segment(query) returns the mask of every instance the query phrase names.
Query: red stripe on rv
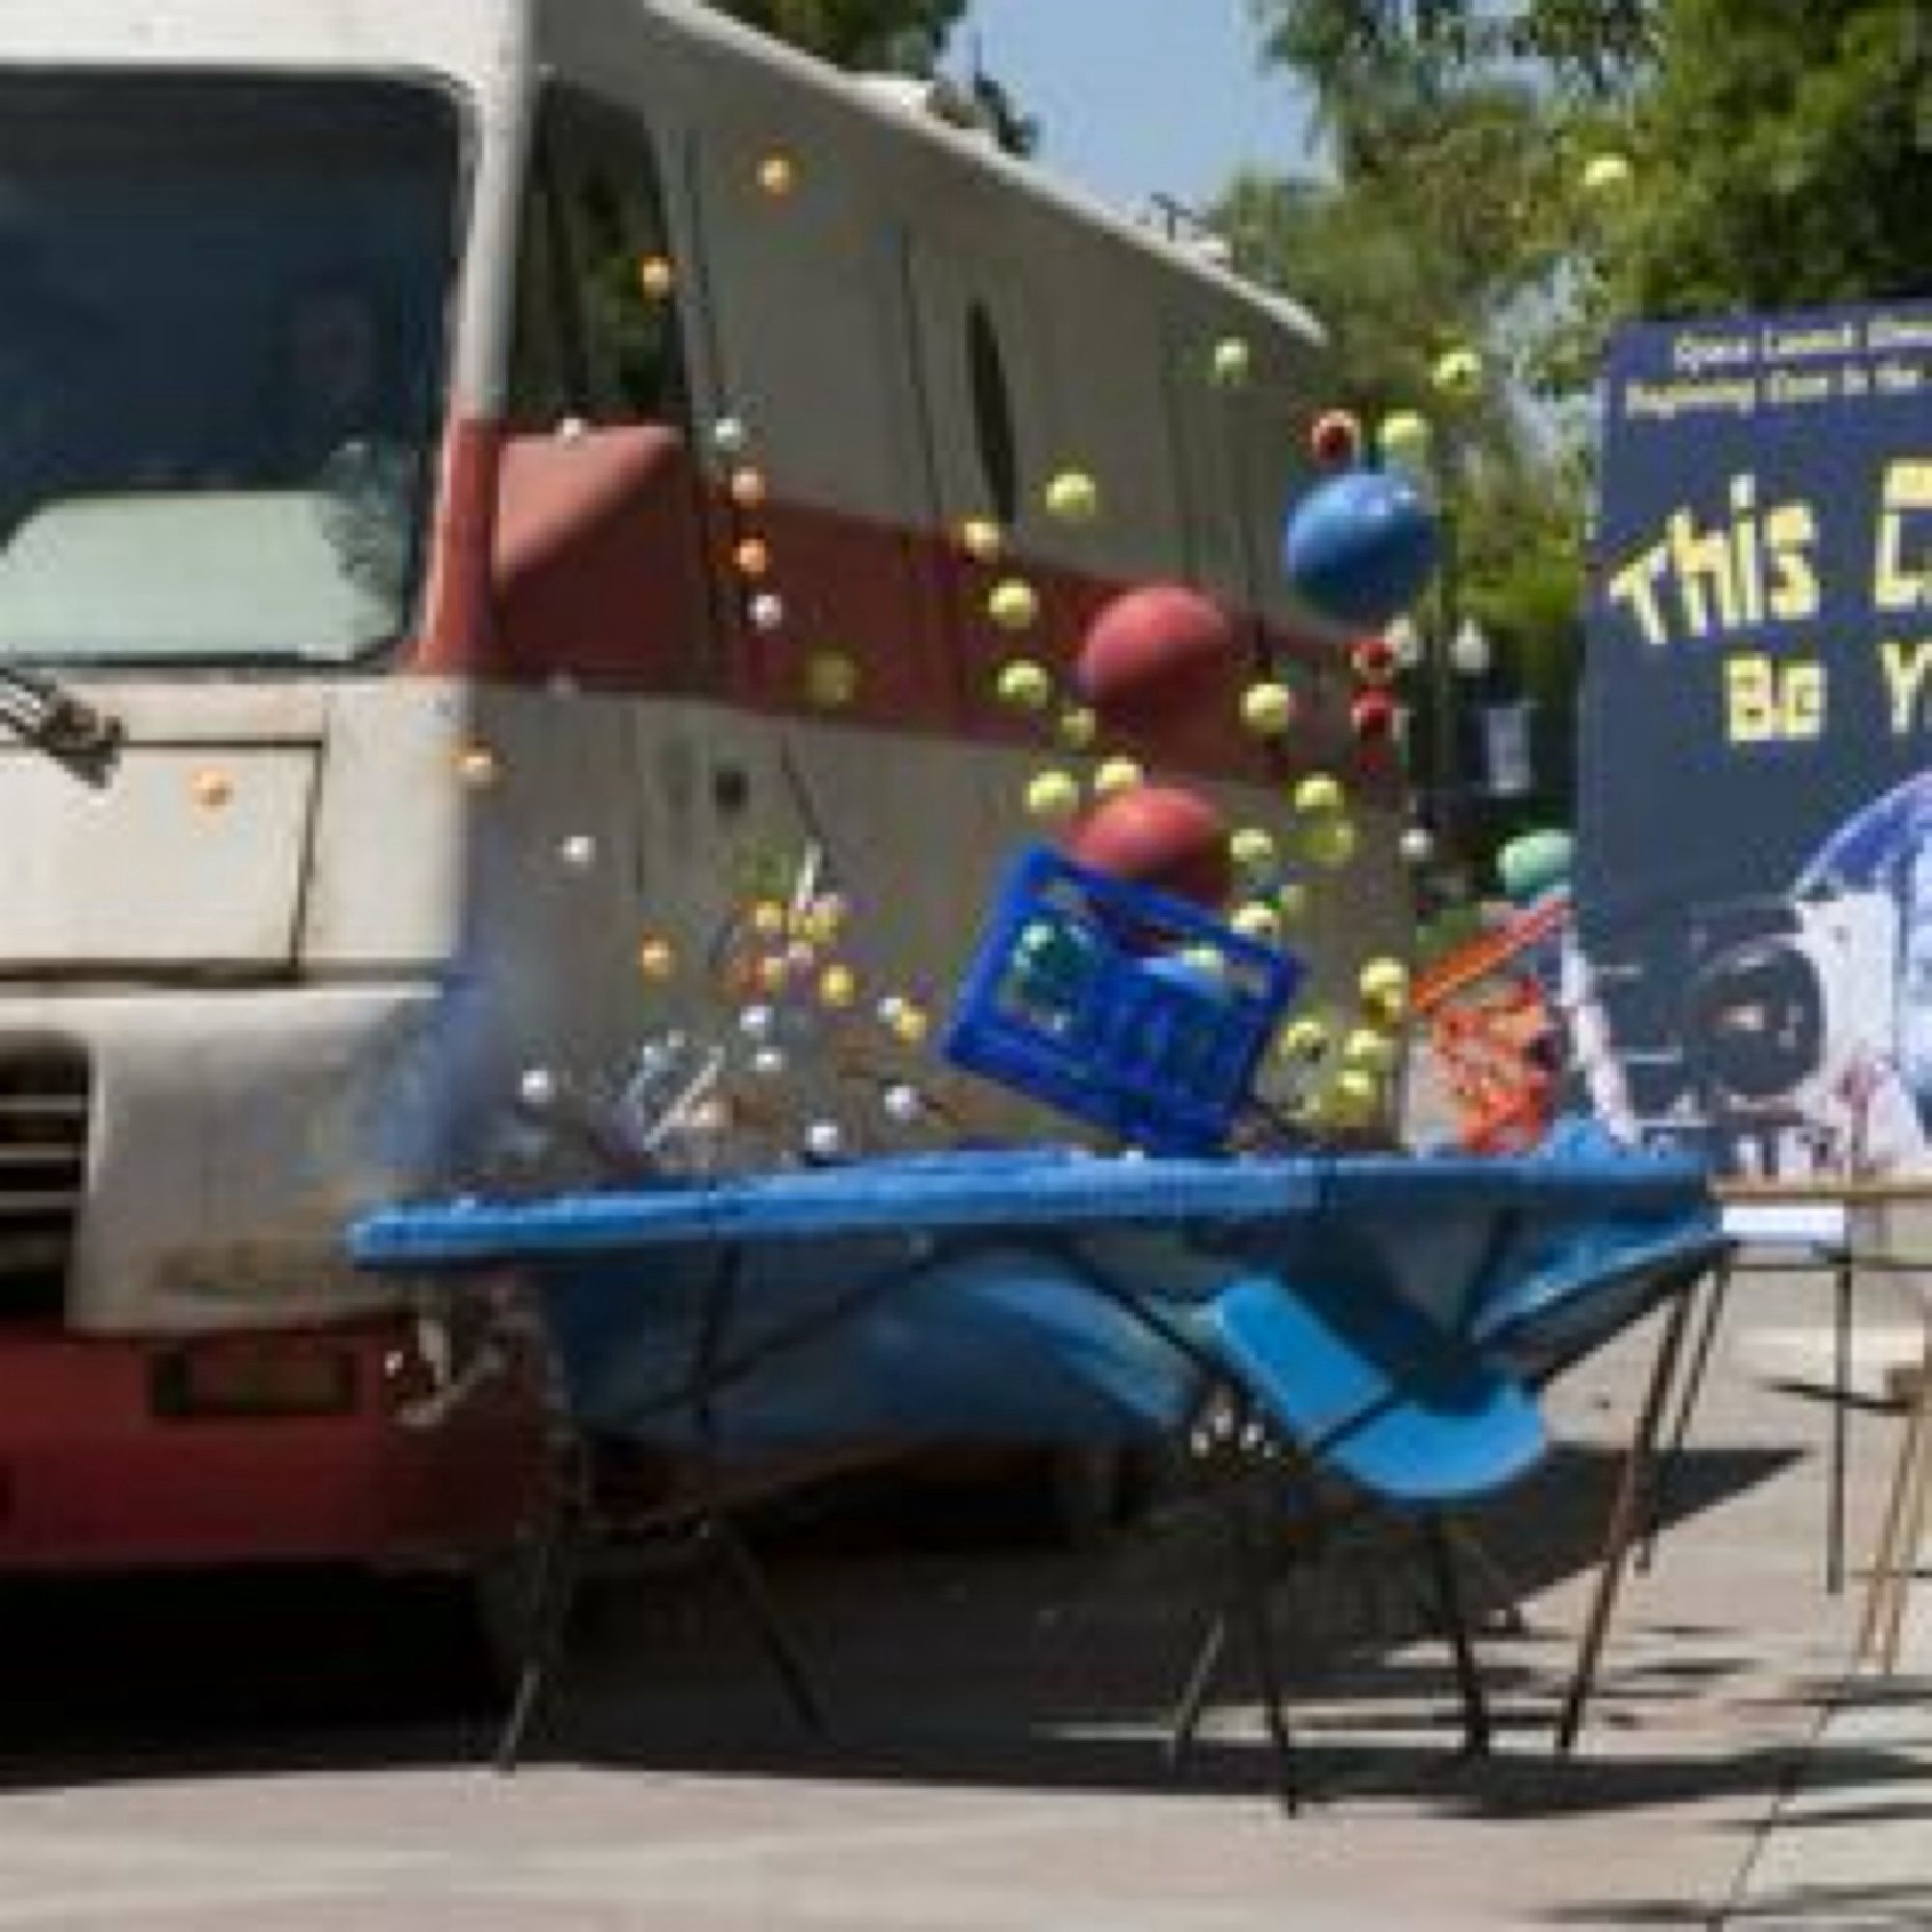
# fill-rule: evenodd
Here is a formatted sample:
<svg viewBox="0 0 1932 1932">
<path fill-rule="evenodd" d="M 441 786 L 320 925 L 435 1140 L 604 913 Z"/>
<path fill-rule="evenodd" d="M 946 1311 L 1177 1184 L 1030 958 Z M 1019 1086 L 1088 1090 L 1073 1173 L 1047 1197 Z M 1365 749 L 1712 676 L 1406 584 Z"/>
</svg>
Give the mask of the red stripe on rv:
<svg viewBox="0 0 1932 1932">
<path fill-rule="evenodd" d="M 445 440 L 424 626 L 412 668 L 529 684 L 564 677 L 587 689 L 703 695 L 759 711 L 991 744 L 1050 749 L 1043 724 L 998 701 L 998 668 L 1018 655 L 1040 662 L 1071 702 L 1079 642 L 1095 611 L 1131 584 L 1028 556 L 987 565 L 967 556 L 950 534 L 893 526 L 776 497 L 746 514 L 702 474 L 676 434 L 651 427 L 586 432 L 572 462 L 474 419 L 456 422 Z M 1187 714 L 1165 723 L 1156 742 L 1115 732 L 1106 745 L 1169 770 L 1265 783 L 1316 769 L 1350 773 L 1379 803 L 1395 799 L 1402 776 L 1386 748 L 1357 743 L 1350 723 L 1352 677 L 1332 644 L 1246 616 L 1241 627 L 1254 662 L 1290 664 L 1302 705 L 1287 741 L 1259 745 L 1227 715 Z M 1020 636 L 1002 632 L 986 614 L 987 592 L 1005 575 L 1022 576 L 1038 597 L 1038 616 Z M 836 659 L 851 668 L 851 698 L 830 711 L 815 694 Z M 764 554 L 740 549 L 752 537 Z"/>
</svg>

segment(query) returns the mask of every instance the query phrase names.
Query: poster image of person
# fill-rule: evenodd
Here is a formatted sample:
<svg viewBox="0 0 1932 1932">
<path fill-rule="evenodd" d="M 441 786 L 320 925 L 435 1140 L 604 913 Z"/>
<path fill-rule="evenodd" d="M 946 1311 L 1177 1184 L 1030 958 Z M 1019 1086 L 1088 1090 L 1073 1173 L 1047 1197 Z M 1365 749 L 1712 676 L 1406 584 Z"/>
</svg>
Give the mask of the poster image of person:
<svg viewBox="0 0 1932 1932">
<path fill-rule="evenodd" d="M 1691 907 L 1669 949 L 1646 936 L 1646 971 L 1621 981 L 1598 960 L 1587 978 L 1593 1008 L 1583 1077 L 1598 1094 L 1614 1094 L 1625 1124 L 1647 1138 L 1693 1142 L 1725 1173 L 1758 1179 L 1921 1174 L 1932 1162 L 1932 774 L 1872 800 L 1829 836 L 1785 893 Z"/>
</svg>

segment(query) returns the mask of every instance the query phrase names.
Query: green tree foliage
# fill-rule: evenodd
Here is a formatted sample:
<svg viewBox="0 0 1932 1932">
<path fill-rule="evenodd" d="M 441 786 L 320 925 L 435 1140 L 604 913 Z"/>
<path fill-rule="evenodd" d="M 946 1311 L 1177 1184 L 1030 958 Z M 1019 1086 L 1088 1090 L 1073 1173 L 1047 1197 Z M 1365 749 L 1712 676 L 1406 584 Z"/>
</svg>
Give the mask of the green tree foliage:
<svg viewBox="0 0 1932 1932">
<path fill-rule="evenodd" d="M 1250 176 L 1236 181 L 1213 213 L 1244 271 L 1288 290 L 1319 315 L 1336 346 L 1340 384 L 1350 405 L 1365 411 L 1427 405 L 1433 366 L 1446 350 L 1461 347 L 1506 348 L 1517 305 L 1548 274 L 1548 250 L 1532 243 L 1523 213 L 1549 173 L 1543 116 L 1532 95 L 1520 87 L 1496 82 L 1444 97 L 1419 94 L 1379 103 L 1372 137 L 1358 128 L 1350 161 L 1336 180 L 1281 182 Z M 1481 440 L 1506 440 L 1507 412 L 1498 396 L 1495 407 L 1475 412 Z"/>
<path fill-rule="evenodd" d="M 1501 69 L 1535 73 L 1564 89 L 1601 97 L 1614 94 L 1653 60 L 1656 43 L 1658 0 L 1248 0 L 1262 38 L 1264 58 L 1305 76 L 1329 113 L 1343 120 L 1350 103 L 1374 97 L 1393 74 L 1440 90 L 1471 74 L 1491 74 Z"/>
<path fill-rule="evenodd" d="M 967 0 L 713 0 L 722 10 L 761 30 L 843 68 L 929 73 L 953 27 L 966 9 Z"/>
<path fill-rule="evenodd" d="M 1932 14 L 1924 0 L 1807 0 L 1804 6 L 1763 6 L 1748 0 L 1661 0 L 1656 71 L 1626 117 L 1640 187 L 1607 264 L 1610 309 L 1656 315 L 1902 297 L 1932 291 Z"/>
</svg>

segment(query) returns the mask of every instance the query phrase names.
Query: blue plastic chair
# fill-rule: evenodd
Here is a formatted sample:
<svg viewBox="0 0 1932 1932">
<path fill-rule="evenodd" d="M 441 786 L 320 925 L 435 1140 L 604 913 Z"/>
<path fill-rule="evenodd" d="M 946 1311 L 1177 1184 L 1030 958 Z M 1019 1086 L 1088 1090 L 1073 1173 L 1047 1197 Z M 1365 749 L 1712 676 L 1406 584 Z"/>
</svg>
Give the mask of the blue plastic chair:
<svg viewBox="0 0 1932 1932">
<path fill-rule="evenodd" d="M 1264 1274 L 1240 1280 L 1216 1296 L 1206 1314 L 1206 1333 L 1243 1411 L 1233 1435 L 1243 1440 L 1254 1417 L 1308 1474 L 1341 1477 L 1368 1504 L 1400 1512 L 1415 1519 L 1454 1662 L 1468 1755 L 1488 1748 L 1489 1717 L 1441 1512 L 1502 1490 L 1535 1466 L 1548 1446 L 1535 1400 L 1508 1373 L 1395 1293 Z M 1287 1807 L 1296 1809 L 1300 1796 L 1291 1731 L 1266 1612 L 1271 1575 L 1263 1541 L 1238 1488 L 1231 1495 L 1232 1576 L 1228 1595 L 1207 1627 L 1175 1719 L 1170 1749 L 1177 1759 L 1191 1744 L 1234 1618 L 1239 1617 L 1253 1652 Z"/>
</svg>

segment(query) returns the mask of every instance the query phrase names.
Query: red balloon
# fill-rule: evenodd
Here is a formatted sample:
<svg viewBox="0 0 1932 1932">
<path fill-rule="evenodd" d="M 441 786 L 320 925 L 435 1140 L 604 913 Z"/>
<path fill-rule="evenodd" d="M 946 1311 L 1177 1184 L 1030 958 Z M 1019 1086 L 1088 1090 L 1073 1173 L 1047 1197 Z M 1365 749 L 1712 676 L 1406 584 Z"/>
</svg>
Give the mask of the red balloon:
<svg viewBox="0 0 1932 1932">
<path fill-rule="evenodd" d="M 1362 436 L 1359 420 L 1350 412 L 1338 409 L 1325 412 L 1317 418 L 1310 431 L 1310 450 L 1316 461 L 1324 467 L 1338 468 L 1354 463 L 1361 453 Z"/>
<path fill-rule="evenodd" d="M 1213 805 L 1194 792 L 1178 787 L 1141 784 L 1111 794 L 1078 825 L 1069 842 L 1069 854 L 1076 862 L 1104 874 L 1167 892 L 1217 910 L 1229 896 L 1232 875 L 1227 825 Z"/>
<path fill-rule="evenodd" d="M 1366 683 L 1377 685 L 1387 683 L 1396 675 L 1399 667 L 1395 647 L 1383 637 L 1370 637 L 1359 639 L 1351 649 L 1351 665 L 1356 677 Z"/>
<path fill-rule="evenodd" d="M 1351 725 L 1357 738 L 1366 743 L 1386 741 L 1393 734 L 1396 717 L 1396 706 L 1390 696 L 1384 690 L 1371 689 L 1363 692 L 1353 700 L 1350 710 Z"/>
<path fill-rule="evenodd" d="M 1232 703 L 1237 674 L 1236 627 L 1227 613 L 1211 599 L 1182 584 L 1155 583 L 1133 588 L 1113 598 L 1097 611 L 1086 631 L 1075 670 L 1081 694 L 1107 724 L 1154 735 L 1188 713 Z"/>
</svg>

